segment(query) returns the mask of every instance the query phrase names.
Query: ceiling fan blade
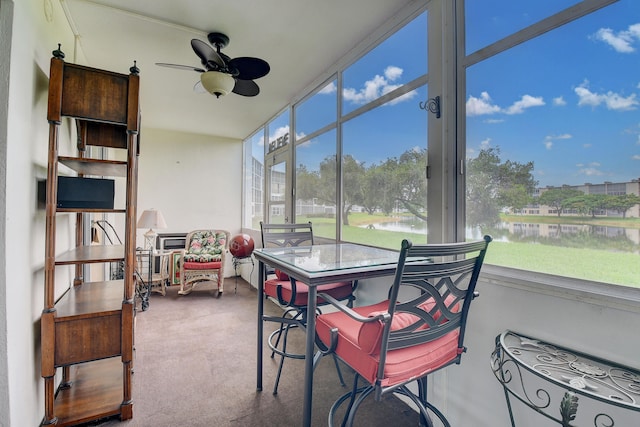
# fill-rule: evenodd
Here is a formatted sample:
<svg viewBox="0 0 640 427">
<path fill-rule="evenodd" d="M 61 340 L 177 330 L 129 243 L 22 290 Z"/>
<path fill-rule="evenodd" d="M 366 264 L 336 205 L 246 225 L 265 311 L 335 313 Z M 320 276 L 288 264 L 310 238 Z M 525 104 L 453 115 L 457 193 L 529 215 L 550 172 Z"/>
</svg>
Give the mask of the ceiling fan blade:
<svg viewBox="0 0 640 427">
<path fill-rule="evenodd" d="M 251 80 L 263 77 L 270 72 L 270 67 L 268 63 L 262 59 L 251 57 L 238 57 L 229 61 L 229 66 L 232 70 L 235 68 L 238 72 L 237 78 L 243 80 Z"/>
<path fill-rule="evenodd" d="M 255 96 L 259 94 L 260 90 L 257 84 L 253 80 L 248 80 L 236 79 L 235 85 L 232 92 L 240 95 L 250 97 Z"/>
<path fill-rule="evenodd" d="M 199 80 L 194 84 L 193 91 L 197 93 L 208 93 L 202 84 L 201 80 Z"/>
<path fill-rule="evenodd" d="M 202 64 L 209 69 L 216 69 L 220 67 L 224 68 L 225 66 L 224 60 L 222 58 L 211 46 L 204 42 L 198 39 L 192 39 L 191 44 L 194 51 L 201 60 Z"/>
<path fill-rule="evenodd" d="M 156 63 L 156 65 L 166 67 L 185 70 L 200 72 L 201 73 L 207 71 L 203 69 L 191 66 L 175 64 L 163 63 Z"/>
</svg>

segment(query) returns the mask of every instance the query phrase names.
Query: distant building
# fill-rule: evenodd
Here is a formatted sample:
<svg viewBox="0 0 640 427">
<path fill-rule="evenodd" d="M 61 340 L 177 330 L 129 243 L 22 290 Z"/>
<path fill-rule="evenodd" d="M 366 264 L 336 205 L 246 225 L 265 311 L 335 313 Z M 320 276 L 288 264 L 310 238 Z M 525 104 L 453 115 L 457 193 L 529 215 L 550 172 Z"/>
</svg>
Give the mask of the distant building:
<svg viewBox="0 0 640 427">
<path fill-rule="evenodd" d="M 573 186 L 565 185 L 559 187 L 551 186 L 536 189 L 533 196 L 537 197 L 550 189 L 564 188 L 578 190 L 586 194 L 626 195 L 630 193 L 640 197 L 640 178 L 633 179 L 629 182 L 615 183 L 605 181 L 603 184 L 596 184 L 586 183 L 582 185 Z M 557 209 L 544 205 L 528 205 L 519 212 L 526 215 L 558 215 Z M 596 216 L 611 217 L 623 217 L 622 213 L 615 210 L 603 210 L 596 212 Z M 640 217 L 640 205 L 637 204 L 626 211 L 626 217 Z M 574 210 L 566 209 L 561 212 L 561 215 L 576 215 L 579 213 Z"/>
</svg>

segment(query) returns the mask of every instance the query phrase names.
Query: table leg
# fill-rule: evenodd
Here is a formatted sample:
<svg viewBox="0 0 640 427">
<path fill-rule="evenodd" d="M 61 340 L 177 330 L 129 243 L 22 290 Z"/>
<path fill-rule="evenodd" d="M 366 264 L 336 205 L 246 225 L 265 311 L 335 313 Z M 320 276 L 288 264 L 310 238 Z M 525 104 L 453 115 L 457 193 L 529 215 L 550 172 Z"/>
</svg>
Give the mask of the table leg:
<svg viewBox="0 0 640 427">
<path fill-rule="evenodd" d="M 315 344 L 315 331 L 316 317 L 315 315 L 317 303 L 317 288 L 314 286 L 308 286 L 308 304 L 306 333 L 305 376 L 304 381 L 305 387 L 304 391 L 303 412 L 303 427 L 311 426 L 312 406 L 313 374 L 313 364 Z"/>
<path fill-rule="evenodd" d="M 261 260 L 259 264 L 257 297 L 258 301 L 257 318 L 258 323 L 257 324 L 257 390 L 262 392 L 262 381 L 263 377 L 262 373 L 263 365 L 263 321 L 264 299 L 264 276 L 265 268 L 264 264 Z"/>
</svg>

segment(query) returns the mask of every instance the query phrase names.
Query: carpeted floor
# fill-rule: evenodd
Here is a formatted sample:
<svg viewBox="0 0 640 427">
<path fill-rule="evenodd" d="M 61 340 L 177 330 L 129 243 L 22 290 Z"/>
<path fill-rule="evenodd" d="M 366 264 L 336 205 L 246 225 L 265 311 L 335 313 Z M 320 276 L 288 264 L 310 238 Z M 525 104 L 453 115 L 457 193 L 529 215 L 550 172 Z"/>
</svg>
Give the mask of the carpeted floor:
<svg viewBox="0 0 640 427">
<path fill-rule="evenodd" d="M 227 278 L 225 282 L 225 292 L 219 299 L 207 282 L 186 297 L 178 295 L 176 286 L 168 288 L 167 295 L 152 294 L 148 311 L 138 311 L 136 318 L 133 388 L 134 410 L 133 419 L 121 422 L 117 419 L 105 420 L 91 425 L 103 427 L 120 426 L 124 427 L 151 426 L 157 427 L 298 426 L 301 422 L 304 367 L 302 360 L 286 359 L 277 396 L 271 393 L 277 368 L 277 359 L 270 359 L 268 350 L 264 351 L 264 391 L 256 392 L 256 290 L 239 277 L 237 293 L 234 293 L 235 278 Z M 314 374 L 313 426 L 327 425 L 328 407 L 351 386 L 353 375 L 345 365 L 341 365 L 348 388 L 341 387 L 331 358 L 323 358 Z M 380 403 L 373 402 L 372 398 L 359 410 L 356 426 L 388 426 L 417 425 L 417 414 L 394 397 L 387 397 Z M 300 339 L 291 339 L 289 347 L 303 349 L 303 333 L 297 330 Z M 265 302 L 265 313 L 277 315 L 282 311 L 274 304 Z M 275 328 L 275 324 L 265 324 L 265 338 Z"/>
</svg>

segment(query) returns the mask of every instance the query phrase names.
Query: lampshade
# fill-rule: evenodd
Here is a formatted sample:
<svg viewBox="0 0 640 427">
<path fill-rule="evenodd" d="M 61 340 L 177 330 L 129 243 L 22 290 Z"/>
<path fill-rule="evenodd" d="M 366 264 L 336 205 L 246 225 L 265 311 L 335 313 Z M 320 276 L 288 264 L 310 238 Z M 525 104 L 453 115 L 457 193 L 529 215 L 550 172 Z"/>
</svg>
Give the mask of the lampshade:
<svg viewBox="0 0 640 427">
<path fill-rule="evenodd" d="M 203 87 L 210 93 L 218 97 L 226 95 L 233 90 L 235 83 L 235 79 L 229 74 L 216 71 L 208 71 L 201 74 L 201 82 Z"/>
<path fill-rule="evenodd" d="M 143 212 L 139 219 L 137 223 L 137 228 L 160 229 L 167 228 L 167 225 L 163 216 L 161 212 L 157 210 L 153 209 L 148 209 Z"/>
</svg>

